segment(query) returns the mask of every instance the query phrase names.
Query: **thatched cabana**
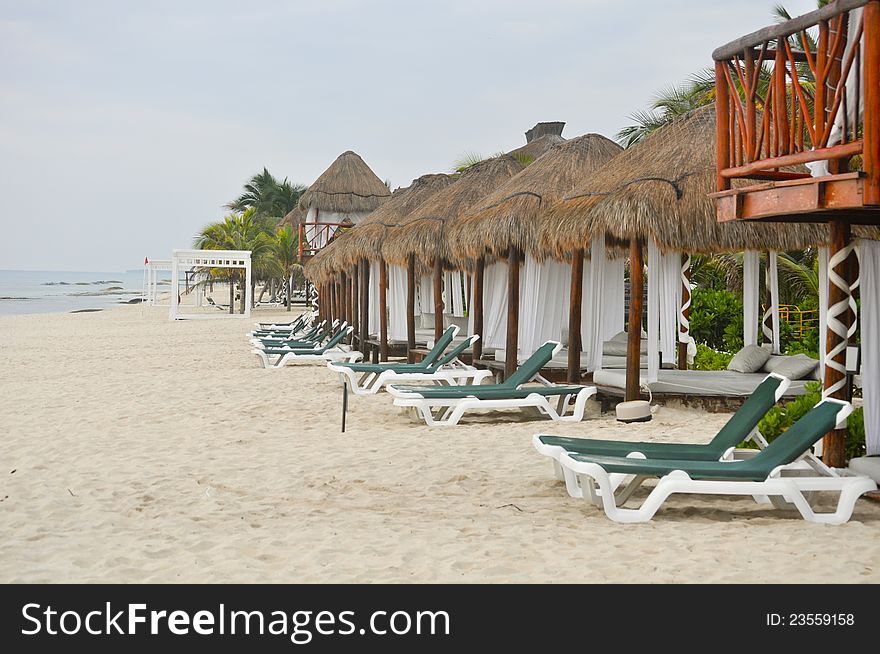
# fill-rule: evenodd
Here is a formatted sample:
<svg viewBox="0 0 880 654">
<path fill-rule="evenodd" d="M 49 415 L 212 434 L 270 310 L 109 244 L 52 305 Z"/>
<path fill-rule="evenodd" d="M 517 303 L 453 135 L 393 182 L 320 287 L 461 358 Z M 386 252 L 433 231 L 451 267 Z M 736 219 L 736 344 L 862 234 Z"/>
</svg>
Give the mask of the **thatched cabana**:
<svg viewBox="0 0 880 654">
<path fill-rule="evenodd" d="M 342 224 L 358 224 L 369 214 L 390 198 L 391 192 L 367 165 L 359 155 L 351 151 L 346 151 L 339 156 L 309 187 L 299 200 L 299 208 L 306 212 L 306 239 L 313 250 L 319 250 L 331 240 L 338 226 Z"/>
<path fill-rule="evenodd" d="M 409 267 L 419 263 L 433 269 L 433 293 L 435 338 L 439 338 L 443 330 L 442 276 L 444 267 L 456 268 L 452 261 L 458 259 L 457 254 L 448 249 L 444 234 L 446 225 L 464 215 L 469 208 L 522 170 L 522 165 L 515 159 L 507 155 L 502 155 L 478 163 L 468 169 L 452 184 L 434 194 L 403 220 L 400 226 L 393 229 L 387 234 L 382 246 L 382 255 L 385 260 L 396 265 Z"/>
<path fill-rule="evenodd" d="M 690 263 L 680 261 L 682 254 L 795 249 L 823 243 L 827 240 L 825 229 L 811 225 L 721 224 L 716 222 L 714 203 L 709 196 L 715 189 L 715 114 L 711 106 L 690 112 L 652 133 L 643 141 L 615 157 L 550 209 L 548 219 L 539 225 L 540 247 L 559 257 L 603 238 L 629 243 L 631 280 L 629 325 L 642 325 L 643 245 L 648 243 L 650 267 L 656 263 L 655 281 L 668 278 L 677 266 L 682 272 L 681 292 L 687 298 L 683 304 L 689 306 L 689 284 L 685 274 Z M 630 327 L 629 334 L 626 398 L 637 399 L 639 387 L 639 329 Z M 688 341 L 686 308 L 676 328 L 679 342 Z M 656 322 L 651 315 L 652 290 L 649 286 L 649 328 Z"/>
<path fill-rule="evenodd" d="M 283 217 L 279 222 L 275 228 L 279 231 L 285 228 L 289 229 L 294 235 L 298 232 L 300 224 L 305 221 L 306 214 L 303 210 L 296 206 Z"/>
<path fill-rule="evenodd" d="M 549 208 L 569 191 L 622 151 L 620 146 L 603 136 L 596 134 L 587 134 L 567 141 L 560 139 L 553 148 L 475 205 L 467 214 L 449 225 L 446 235 L 449 249 L 461 257 L 475 262 L 474 304 L 478 307 L 474 329 L 483 333 L 483 273 L 486 254 L 508 258 L 509 273 L 515 273 L 510 283 L 518 283 L 519 254 L 524 254 L 539 262 L 551 253 L 540 247 L 538 226 L 546 221 Z M 560 258 L 572 258 L 572 305 L 569 312 L 569 379 L 573 382 L 579 380 L 580 352 L 581 287 L 583 276 L 583 245 Z M 507 310 L 508 334 L 506 345 L 507 371 L 511 373 L 517 364 L 519 312 L 518 308 L 519 288 L 513 287 L 509 289 L 509 298 L 517 297 L 517 302 L 508 302 Z M 509 257 L 511 251 L 518 254 Z"/>
</svg>

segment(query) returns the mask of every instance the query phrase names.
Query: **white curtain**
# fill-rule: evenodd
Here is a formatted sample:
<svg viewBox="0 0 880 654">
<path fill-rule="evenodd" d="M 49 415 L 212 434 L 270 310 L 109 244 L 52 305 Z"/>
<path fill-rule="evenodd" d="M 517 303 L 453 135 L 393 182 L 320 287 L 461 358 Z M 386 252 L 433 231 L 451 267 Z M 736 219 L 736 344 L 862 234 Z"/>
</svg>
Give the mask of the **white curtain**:
<svg viewBox="0 0 880 654">
<path fill-rule="evenodd" d="M 674 361 L 676 345 L 678 338 L 678 315 L 681 298 L 680 289 L 680 253 L 674 252 L 662 254 L 652 238 L 648 245 L 648 383 L 657 382 L 659 373 L 661 353 L 664 361 Z"/>
<path fill-rule="evenodd" d="M 417 287 L 418 295 L 418 313 L 423 314 L 433 314 L 434 310 L 433 301 L 433 280 L 431 275 L 423 275 L 418 281 Z"/>
<path fill-rule="evenodd" d="M 445 312 L 457 317 L 461 317 L 465 316 L 463 274 L 459 271 L 452 271 L 444 274 L 444 306 Z"/>
<path fill-rule="evenodd" d="M 349 221 L 353 224 L 359 224 L 370 212 L 338 213 L 323 211 L 310 207 L 307 213 L 304 234 L 307 242 L 315 249 L 323 248 L 329 241 L 338 229 L 337 225 Z"/>
<path fill-rule="evenodd" d="M 760 265 L 759 252 L 748 250 L 743 253 L 743 285 L 744 325 L 743 342 L 745 346 L 757 344 L 758 311 L 759 307 L 759 283 Z"/>
<path fill-rule="evenodd" d="M 624 330 L 625 306 L 625 259 L 621 257 L 616 259 L 605 259 L 602 292 L 602 340 L 605 341 Z"/>
<path fill-rule="evenodd" d="M 407 330 L 407 317 L 406 313 L 407 305 L 406 288 L 407 272 L 405 268 L 393 265 L 388 265 L 388 289 L 387 293 L 388 307 L 388 336 L 389 340 L 406 341 L 408 337 Z"/>
<path fill-rule="evenodd" d="M 380 277 L 378 261 L 372 261 L 370 265 L 369 282 L 368 331 L 370 335 L 378 335 L 380 326 L 380 306 L 379 285 Z"/>
<path fill-rule="evenodd" d="M 571 275 L 570 264 L 549 259 L 540 264 L 532 255 L 527 255 L 521 271 L 520 286 L 520 310 L 518 340 L 520 357 L 529 357 L 547 340 L 561 341 L 569 299 Z"/>
<path fill-rule="evenodd" d="M 484 290 L 483 310 L 484 334 L 481 335 L 484 348 L 504 349 L 506 344 L 507 304 L 507 291 L 508 271 L 507 262 L 499 262 L 485 267 L 484 274 Z"/>
<path fill-rule="evenodd" d="M 588 354 L 586 367 L 588 371 L 595 371 L 601 369 L 603 340 L 602 317 L 603 312 L 602 301 L 602 292 L 606 270 L 605 247 L 604 238 L 597 238 L 592 240 L 590 250 L 590 261 L 584 265 L 584 296 L 582 300 L 582 343 L 583 351 Z"/>
<path fill-rule="evenodd" d="M 829 250 L 828 246 L 820 246 L 818 253 L 818 264 L 819 272 L 818 276 L 819 288 L 819 358 L 820 379 L 824 381 L 825 357 L 827 345 L 827 333 L 828 329 L 827 320 L 828 298 L 828 272 Z"/>
<path fill-rule="evenodd" d="M 771 344 L 772 351 L 775 355 L 781 352 L 778 275 L 778 253 L 771 250 L 768 254 L 768 264 L 766 269 L 767 275 L 766 283 L 769 290 L 770 298 L 770 306 L 766 311 L 762 319 L 762 328 L 765 340 Z M 769 317 L 770 325 L 766 325 Z"/>
<path fill-rule="evenodd" d="M 880 241 L 864 239 L 860 241 L 861 256 L 860 263 L 860 277 L 861 293 L 863 300 L 861 304 L 861 352 L 862 368 L 861 372 L 863 393 L 867 454 L 872 455 L 880 454 L 880 302 L 876 299 L 880 297 Z"/>
</svg>

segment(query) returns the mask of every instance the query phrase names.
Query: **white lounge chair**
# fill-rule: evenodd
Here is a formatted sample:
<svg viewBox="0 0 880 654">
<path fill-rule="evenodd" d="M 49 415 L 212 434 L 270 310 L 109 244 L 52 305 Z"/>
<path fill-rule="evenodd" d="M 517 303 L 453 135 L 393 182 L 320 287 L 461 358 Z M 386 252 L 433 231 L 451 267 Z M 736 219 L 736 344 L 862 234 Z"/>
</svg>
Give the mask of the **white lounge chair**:
<svg viewBox="0 0 880 654">
<path fill-rule="evenodd" d="M 319 361 L 360 361 L 363 356 L 361 352 L 349 348 L 340 342 L 354 329 L 343 322 L 341 327 L 333 337 L 323 345 L 318 347 L 301 349 L 289 348 L 253 348 L 252 353 L 257 356 L 264 368 L 281 368 L 289 363 Z"/>
<path fill-rule="evenodd" d="M 427 381 L 442 385 L 481 384 L 484 379 L 493 376 L 490 370 L 481 370 L 463 363 L 459 359 L 460 354 L 470 347 L 479 339 L 478 335 L 471 336 L 447 353 L 443 354 L 458 332 L 458 327 L 453 325 L 448 328 L 425 358 L 419 363 L 381 363 L 377 364 L 363 363 L 329 362 L 328 369 L 339 373 L 344 383 L 357 395 L 366 395 L 378 393 L 386 384 L 397 382 Z"/>
<path fill-rule="evenodd" d="M 502 384 L 481 384 L 444 387 L 392 384 L 387 385 L 388 392 L 394 396 L 394 405 L 404 407 L 413 407 L 429 427 L 446 427 L 456 425 L 466 411 L 474 409 L 498 409 L 535 407 L 543 414 L 557 421 L 582 421 L 586 401 L 597 392 L 595 387 L 576 385 L 554 385 L 539 375 L 543 367 L 562 346 L 558 342 L 547 341 Z M 531 381 L 539 381 L 542 386 L 524 386 Z M 558 398 L 555 408 L 550 402 L 549 398 Z"/>
<path fill-rule="evenodd" d="M 793 505 L 806 521 L 838 525 L 850 519 L 856 501 L 862 494 L 877 489 L 875 482 L 867 477 L 835 472 L 827 474 L 828 469 L 816 470 L 798 463 L 805 453 L 830 430 L 844 428 L 853 406 L 846 402 L 825 398 L 786 431 L 753 457 L 741 460 L 701 461 L 694 460 L 648 459 L 637 453 L 624 457 L 562 453 L 559 458 L 560 464 L 578 476 L 584 498 L 604 510 L 607 516 L 617 522 L 645 522 L 650 520 L 670 495 L 676 493 L 769 497 L 776 507 Z M 834 512 L 820 513 L 813 509 L 804 493 L 816 491 L 840 493 Z M 657 476 L 659 481 L 638 509 L 621 506 L 645 480 Z M 614 494 L 620 484 L 611 479 L 612 474 L 626 475 L 630 480 L 620 493 Z"/>
</svg>

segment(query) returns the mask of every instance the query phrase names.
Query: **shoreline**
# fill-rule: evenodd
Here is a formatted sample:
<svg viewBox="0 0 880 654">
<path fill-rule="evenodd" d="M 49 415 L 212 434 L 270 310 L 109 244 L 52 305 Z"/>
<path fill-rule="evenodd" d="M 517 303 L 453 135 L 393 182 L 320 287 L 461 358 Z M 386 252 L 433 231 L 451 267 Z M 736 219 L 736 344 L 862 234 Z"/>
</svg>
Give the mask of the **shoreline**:
<svg viewBox="0 0 880 654">
<path fill-rule="evenodd" d="M 0 422 L 6 435 L 0 441 L 0 581 L 7 582 L 685 582 L 880 582 L 880 505 L 860 499 L 850 523 L 835 527 L 806 523 L 794 514 L 727 497 L 673 497 L 650 524 L 615 524 L 587 503 L 568 498 L 547 461 L 533 451 L 530 440 L 535 432 L 641 440 L 689 440 L 717 429 L 728 416 L 663 406 L 652 422 L 628 427 L 605 415 L 574 424 L 479 415 L 450 430 L 430 430 L 394 408 L 386 395 L 350 398 L 347 433 L 340 434 L 340 381 L 319 365 L 301 365 L 273 371 L 259 368 L 244 335 L 261 318 L 291 320 L 299 311 L 260 310 L 248 320 L 168 321 L 166 307 L 123 306 L 84 315 L 48 314 L 0 316 L 0 352 L 7 374 L 0 378 Z"/>
</svg>

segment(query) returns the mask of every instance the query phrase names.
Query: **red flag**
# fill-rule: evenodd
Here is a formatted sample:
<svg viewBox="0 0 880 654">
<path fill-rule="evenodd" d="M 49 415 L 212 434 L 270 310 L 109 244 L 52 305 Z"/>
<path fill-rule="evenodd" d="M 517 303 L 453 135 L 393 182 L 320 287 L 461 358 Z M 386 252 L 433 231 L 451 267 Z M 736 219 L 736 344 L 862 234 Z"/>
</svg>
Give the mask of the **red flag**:
<svg viewBox="0 0 880 654">
<path fill-rule="evenodd" d="M 146 265 L 150 262 L 148 262 L 148 258 L 146 257 L 145 256 L 144 265 Z"/>
</svg>

